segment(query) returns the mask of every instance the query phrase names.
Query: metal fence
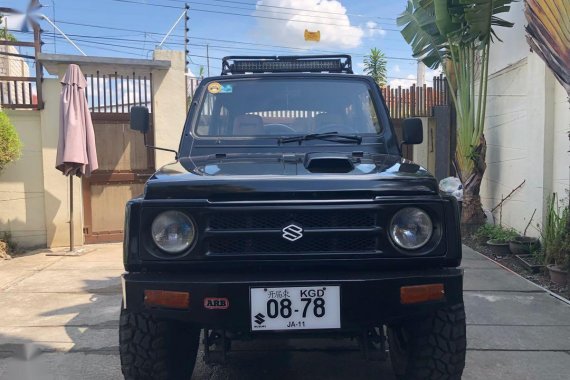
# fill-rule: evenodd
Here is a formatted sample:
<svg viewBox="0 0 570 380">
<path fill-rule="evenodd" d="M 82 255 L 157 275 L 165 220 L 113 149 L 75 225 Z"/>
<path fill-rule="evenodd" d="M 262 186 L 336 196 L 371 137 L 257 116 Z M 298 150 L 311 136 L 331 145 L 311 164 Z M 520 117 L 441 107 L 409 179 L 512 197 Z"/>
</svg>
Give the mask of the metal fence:
<svg viewBox="0 0 570 380">
<path fill-rule="evenodd" d="M 152 79 L 152 73 L 134 73 L 126 75 L 116 73 L 105 74 L 98 71 L 94 74 L 90 74 L 86 75 L 87 87 L 85 93 L 88 102 L 89 108 L 92 113 L 105 114 L 129 114 L 131 106 L 146 106 L 152 113 L 152 100 L 153 96 Z"/>
</svg>

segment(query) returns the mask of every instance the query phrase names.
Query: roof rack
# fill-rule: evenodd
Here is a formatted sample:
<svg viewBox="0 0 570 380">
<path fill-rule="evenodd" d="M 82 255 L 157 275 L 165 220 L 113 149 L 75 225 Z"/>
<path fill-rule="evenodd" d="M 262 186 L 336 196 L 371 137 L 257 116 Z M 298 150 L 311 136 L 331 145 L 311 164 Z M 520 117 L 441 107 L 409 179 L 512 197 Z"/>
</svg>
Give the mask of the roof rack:
<svg viewBox="0 0 570 380">
<path fill-rule="evenodd" d="M 313 55 L 309 56 L 228 56 L 223 58 L 222 63 L 222 71 L 221 75 L 254 73 L 313 72 L 345 73 L 353 75 L 351 56 L 349 55 Z"/>
</svg>

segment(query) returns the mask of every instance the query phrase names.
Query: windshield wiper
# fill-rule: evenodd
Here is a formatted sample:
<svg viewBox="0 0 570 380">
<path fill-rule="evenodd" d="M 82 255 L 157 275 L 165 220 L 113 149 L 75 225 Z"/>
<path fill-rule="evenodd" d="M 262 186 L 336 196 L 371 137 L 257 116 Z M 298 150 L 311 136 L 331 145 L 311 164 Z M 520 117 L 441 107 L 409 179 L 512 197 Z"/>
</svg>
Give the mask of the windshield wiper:
<svg viewBox="0 0 570 380">
<path fill-rule="evenodd" d="M 300 145 L 302 141 L 317 140 L 323 140 L 341 143 L 354 143 L 361 144 L 362 140 L 362 137 L 354 135 L 343 135 L 336 132 L 329 132 L 325 133 L 317 133 L 297 136 L 285 137 L 278 139 L 279 144 L 289 143 L 294 142 L 299 142 Z"/>
</svg>

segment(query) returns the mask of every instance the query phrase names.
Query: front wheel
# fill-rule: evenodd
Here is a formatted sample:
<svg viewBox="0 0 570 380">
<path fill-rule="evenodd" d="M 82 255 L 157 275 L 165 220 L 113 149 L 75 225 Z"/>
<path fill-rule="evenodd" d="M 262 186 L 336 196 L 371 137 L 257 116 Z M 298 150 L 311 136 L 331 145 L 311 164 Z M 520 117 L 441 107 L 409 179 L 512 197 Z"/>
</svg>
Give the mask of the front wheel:
<svg viewBox="0 0 570 380">
<path fill-rule="evenodd" d="M 444 308 L 427 317 L 388 327 L 388 339 L 392 366 L 397 377 L 402 380 L 460 380 L 465 366 L 466 346 L 466 326 L 464 304 L 460 304 Z"/>
<path fill-rule="evenodd" d="M 192 327 L 185 323 L 181 322 L 160 319 L 145 313 L 134 313 L 122 308 L 120 319 L 119 334 L 121 369 L 126 380 L 169 380 L 174 379 L 179 380 L 190 379 L 195 365 L 199 343 L 200 329 Z"/>
</svg>

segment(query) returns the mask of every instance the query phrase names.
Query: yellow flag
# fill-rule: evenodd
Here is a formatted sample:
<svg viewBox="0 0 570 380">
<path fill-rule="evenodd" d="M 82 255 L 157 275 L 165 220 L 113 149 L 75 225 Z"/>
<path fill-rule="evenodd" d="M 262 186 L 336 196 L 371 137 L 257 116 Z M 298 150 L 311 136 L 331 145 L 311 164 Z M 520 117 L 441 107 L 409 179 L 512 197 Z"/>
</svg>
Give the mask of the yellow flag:
<svg viewBox="0 0 570 380">
<path fill-rule="evenodd" d="M 312 41 L 319 42 L 320 40 L 320 31 L 312 32 L 311 32 L 306 29 L 305 28 L 304 37 L 305 41 Z"/>
</svg>

